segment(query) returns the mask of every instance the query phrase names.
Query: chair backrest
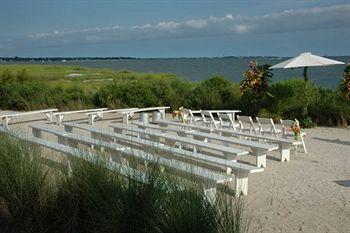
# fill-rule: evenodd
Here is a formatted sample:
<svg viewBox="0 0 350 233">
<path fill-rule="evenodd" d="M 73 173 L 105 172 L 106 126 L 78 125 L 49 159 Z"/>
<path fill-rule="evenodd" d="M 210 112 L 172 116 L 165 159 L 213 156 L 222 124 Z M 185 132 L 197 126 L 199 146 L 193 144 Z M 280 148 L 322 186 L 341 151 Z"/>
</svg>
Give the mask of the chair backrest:
<svg viewBox="0 0 350 233">
<path fill-rule="evenodd" d="M 208 120 L 211 121 L 212 120 L 212 116 L 210 112 L 206 111 L 201 111 L 201 115 L 203 119 L 204 122 L 208 122 Z"/>
<path fill-rule="evenodd" d="M 193 122 L 195 118 L 195 117 L 191 109 L 182 108 L 180 109 L 183 119 L 186 121 Z"/>
<path fill-rule="evenodd" d="M 237 115 L 237 118 L 239 122 L 239 129 L 241 130 L 245 129 L 249 129 L 250 132 L 255 131 L 253 132 L 257 131 L 255 129 L 254 123 L 251 117 L 249 116 L 247 116 Z"/>
<path fill-rule="evenodd" d="M 282 120 L 281 118 L 280 122 L 282 127 L 282 131 L 283 135 L 285 135 L 289 132 L 287 131 L 292 132 L 292 127 L 296 124 L 297 126 L 301 126 L 299 125 L 299 121 L 297 119 L 293 120 Z"/>
<path fill-rule="evenodd" d="M 282 126 L 283 127 L 287 127 L 285 128 L 292 127 L 296 122 L 298 125 L 299 122 L 294 121 L 296 120 L 282 120 L 281 118 L 280 122 Z"/>
<path fill-rule="evenodd" d="M 260 133 L 263 133 L 263 131 L 268 132 L 275 135 L 277 138 L 277 131 L 274 123 L 272 118 L 266 118 L 256 117 L 256 120 L 258 124 Z M 264 126 L 266 126 L 269 128 L 264 128 Z"/>
<path fill-rule="evenodd" d="M 223 113 L 218 113 L 218 115 L 220 122 L 221 126 L 224 126 L 225 121 L 229 123 L 229 127 L 231 128 L 231 126 L 234 130 L 235 131 L 236 131 L 233 119 L 232 120 L 232 116 L 231 114 Z"/>
</svg>

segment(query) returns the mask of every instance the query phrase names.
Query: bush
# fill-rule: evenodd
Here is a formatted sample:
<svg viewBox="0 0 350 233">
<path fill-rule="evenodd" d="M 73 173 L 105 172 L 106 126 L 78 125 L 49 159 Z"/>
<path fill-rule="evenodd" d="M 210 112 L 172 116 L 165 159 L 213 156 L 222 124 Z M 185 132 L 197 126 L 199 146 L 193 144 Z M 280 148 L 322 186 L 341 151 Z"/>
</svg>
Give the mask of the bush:
<svg viewBox="0 0 350 233">
<path fill-rule="evenodd" d="M 271 94 L 271 96 L 266 96 L 263 102 L 263 107 L 267 109 L 270 112 L 283 117 L 292 119 L 296 118 L 301 119 L 309 113 L 306 110 L 306 108 L 314 103 L 318 95 L 318 90 L 316 86 L 310 81 L 306 82 L 301 79 L 292 79 L 290 80 L 282 81 L 275 83 L 270 87 L 269 91 Z"/>
<path fill-rule="evenodd" d="M 112 85 L 101 88 L 95 95 L 94 100 L 95 105 L 114 108 L 129 107 L 139 107 L 162 106 L 170 106 L 174 109 L 181 107 L 186 101 L 191 91 L 191 86 L 189 82 L 179 80 L 179 79 L 170 77 L 162 78 L 158 78 L 150 76 L 147 76 L 139 79 L 124 81 L 115 81 Z"/>
<path fill-rule="evenodd" d="M 215 76 L 210 79 L 204 81 L 197 85 L 197 86 L 193 91 L 190 97 L 190 107 L 196 109 L 232 109 L 237 108 L 239 101 L 240 93 L 238 85 L 231 82 L 225 79 L 221 76 Z"/>
<path fill-rule="evenodd" d="M 345 100 L 344 99 L 341 92 L 331 90 L 323 88 L 319 88 L 318 91 L 319 92 L 316 101 L 310 106 L 309 113 L 311 117 L 315 122 L 315 123 L 319 125 L 334 126 L 341 126 L 345 127 L 349 125 L 350 119 L 350 102 Z"/>
</svg>

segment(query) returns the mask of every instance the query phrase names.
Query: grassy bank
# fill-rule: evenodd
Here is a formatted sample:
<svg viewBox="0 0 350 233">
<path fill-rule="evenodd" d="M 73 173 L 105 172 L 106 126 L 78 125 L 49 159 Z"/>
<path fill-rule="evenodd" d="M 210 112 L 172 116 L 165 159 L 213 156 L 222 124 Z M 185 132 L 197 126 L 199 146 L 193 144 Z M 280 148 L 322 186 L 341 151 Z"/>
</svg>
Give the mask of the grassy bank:
<svg viewBox="0 0 350 233">
<path fill-rule="evenodd" d="M 277 120 L 281 118 L 299 118 L 305 126 L 319 125 L 336 126 L 347 126 L 350 122 L 350 101 L 344 99 L 339 89 L 333 90 L 320 87 L 310 82 L 306 84 L 302 79 L 296 78 L 285 81 L 274 82 L 268 89 L 269 94 L 260 98 L 248 93 L 242 95 L 239 84 L 227 80 L 223 77 L 219 76 L 200 82 L 192 82 L 167 74 L 148 74 L 125 71 L 116 71 L 78 67 L 41 65 L 0 65 L 0 109 L 29 110 L 50 107 L 56 107 L 61 110 L 94 107 L 108 107 L 112 108 L 129 107 L 143 107 L 161 105 L 171 106 L 172 110 L 182 106 L 197 109 L 241 109 L 243 113 L 255 116 L 261 116 L 272 117 Z M 77 77 L 69 77 L 68 74 L 83 74 Z M 307 113 L 304 112 L 307 105 Z"/>
<path fill-rule="evenodd" d="M 164 172 L 159 172 L 159 166 L 144 168 L 147 182 L 142 183 L 128 177 L 120 177 L 117 168 L 114 172 L 106 168 L 104 160 L 85 161 L 79 160 L 75 161 L 70 174 L 64 169 L 51 168 L 43 164 L 41 158 L 42 152 L 36 147 L 0 134 L 0 226 L 1 232 L 32 233 L 56 232 L 76 233 L 83 232 L 100 233 L 121 232 L 174 233 L 179 232 L 240 233 L 247 232 L 249 222 L 243 213 L 244 207 L 241 200 L 218 195 L 216 203 L 211 203 L 205 199 L 201 188 L 193 184 L 183 181 L 178 189 L 179 180 L 174 180 L 171 175 Z"/>
</svg>

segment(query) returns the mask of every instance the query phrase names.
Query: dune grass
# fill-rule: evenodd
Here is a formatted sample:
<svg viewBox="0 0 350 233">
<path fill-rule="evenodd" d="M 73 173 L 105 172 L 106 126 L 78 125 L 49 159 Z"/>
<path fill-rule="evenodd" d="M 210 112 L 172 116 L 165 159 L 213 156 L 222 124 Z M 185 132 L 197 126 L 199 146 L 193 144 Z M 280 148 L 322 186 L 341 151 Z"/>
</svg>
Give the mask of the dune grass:
<svg viewBox="0 0 350 233">
<path fill-rule="evenodd" d="M 69 173 L 67 169 L 57 170 L 44 166 L 40 161 L 41 151 L 33 145 L 9 138 L 5 135 L 0 134 L 0 228 L 5 232 L 21 232 L 25 233 L 58 232 L 72 233 L 89 232 L 93 233 L 100 232 L 147 232 L 163 233 L 196 232 L 229 233 L 247 232 L 249 224 L 244 212 L 244 206 L 242 200 L 219 194 L 215 203 L 209 202 L 205 197 L 200 185 L 190 181 L 181 181 L 172 174 L 160 171 L 160 167 L 156 164 L 142 168 L 147 177 L 147 182 L 140 182 L 130 176 L 121 176 L 117 169 L 111 170 L 106 167 L 108 162 L 102 159 L 75 160 Z"/>
</svg>

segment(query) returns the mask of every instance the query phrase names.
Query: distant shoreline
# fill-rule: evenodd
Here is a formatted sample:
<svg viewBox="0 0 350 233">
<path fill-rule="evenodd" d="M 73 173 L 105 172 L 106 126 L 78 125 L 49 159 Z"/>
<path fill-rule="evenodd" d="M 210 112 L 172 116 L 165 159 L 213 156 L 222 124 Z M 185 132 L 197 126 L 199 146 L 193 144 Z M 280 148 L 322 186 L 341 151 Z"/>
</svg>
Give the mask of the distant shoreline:
<svg viewBox="0 0 350 233">
<path fill-rule="evenodd" d="M 130 60 L 153 59 L 229 59 L 252 58 L 278 58 L 280 59 L 289 58 L 291 57 L 285 56 L 230 56 L 208 57 L 169 57 L 165 58 L 157 57 L 148 57 L 150 58 L 142 57 L 87 57 L 21 57 L 16 56 L 12 57 L 0 57 L 0 62 L 42 62 L 59 61 L 63 62 L 68 61 L 100 61 L 123 60 Z M 324 55 L 327 57 L 346 57 L 350 56 L 350 55 L 340 55 L 330 56 Z"/>
</svg>

